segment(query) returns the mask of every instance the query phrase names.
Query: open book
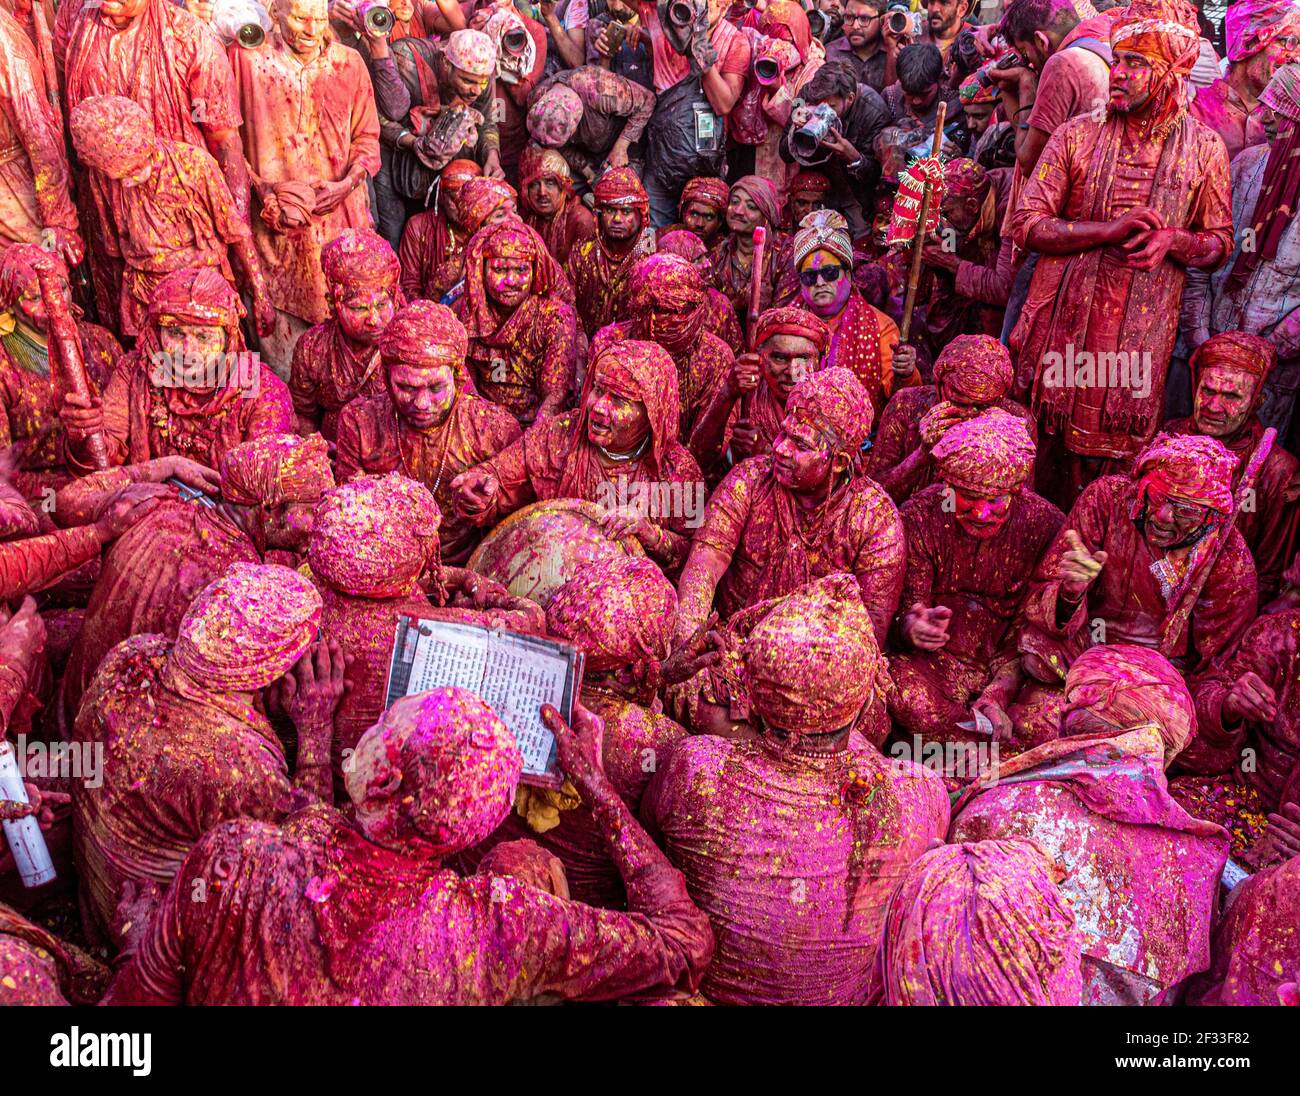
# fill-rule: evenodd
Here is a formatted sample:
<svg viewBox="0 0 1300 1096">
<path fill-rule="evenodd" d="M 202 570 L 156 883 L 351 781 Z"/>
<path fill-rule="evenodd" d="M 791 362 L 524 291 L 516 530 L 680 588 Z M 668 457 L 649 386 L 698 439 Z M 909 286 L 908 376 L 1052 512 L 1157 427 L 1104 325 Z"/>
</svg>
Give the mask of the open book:
<svg viewBox="0 0 1300 1096">
<path fill-rule="evenodd" d="M 523 782 L 557 788 L 564 782 L 557 760 L 554 737 L 541 721 L 540 708 L 545 702 L 554 705 L 568 722 L 572 720 L 573 706 L 581 685 L 583 654 L 570 645 L 541 637 L 496 630 L 480 625 L 400 616 L 397 623 L 385 709 L 401 698 L 444 686 L 460 686 L 480 696 L 513 732 L 524 760 Z"/>
</svg>

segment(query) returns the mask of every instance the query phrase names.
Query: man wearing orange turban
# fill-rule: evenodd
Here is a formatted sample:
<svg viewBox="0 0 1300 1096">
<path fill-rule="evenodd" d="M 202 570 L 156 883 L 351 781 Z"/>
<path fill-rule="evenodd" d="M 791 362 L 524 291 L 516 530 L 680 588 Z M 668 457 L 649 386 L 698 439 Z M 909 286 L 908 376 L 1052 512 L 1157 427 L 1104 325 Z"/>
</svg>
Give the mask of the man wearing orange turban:
<svg viewBox="0 0 1300 1096">
<path fill-rule="evenodd" d="M 1179 306 L 1188 267 L 1215 269 L 1233 249 L 1228 157 L 1220 137 L 1187 114 L 1185 80 L 1200 51 L 1195 9 L 1185 0 L 1134 0 L 1113 23 L 1109 107 L 1105 117 L 1077 119 L 1053 133 L 1010 218 L 1014 245 L 1040 253 L 1022 312 L 1009 338 L 1013 354 L 1035 368 L 1031 407 L 1040 426 L 1040 491 L 1066 505 L 1095 477 L 1122 471 L 1156 431 L 1164 412 L 1165 378 L 1177 328 Z M 1127 172 L 1128 185 L 1117 184 L 1119 171 Z"/>
</svg>

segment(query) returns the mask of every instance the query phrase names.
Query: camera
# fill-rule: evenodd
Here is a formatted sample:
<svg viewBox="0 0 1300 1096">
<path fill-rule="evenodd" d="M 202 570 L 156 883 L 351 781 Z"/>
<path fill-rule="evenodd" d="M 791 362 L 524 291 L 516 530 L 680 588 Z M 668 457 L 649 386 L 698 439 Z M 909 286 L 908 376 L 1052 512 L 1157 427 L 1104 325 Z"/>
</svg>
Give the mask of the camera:
<svg viewBox="0 0 1300 1096">
<path fill-rule="evenodd" d="M 776 59 L 771 57 L 761 57 L 754 61 L 753 69 L 756 81 L 761 85 L 768 86 L 777 82 L 782 75 L 780 66 Z"/>
<path fill-rule="evenodd" d="M 696 6 L 686 0 L 672 0 L 668 6 L 669 19 L 673 26 L 680 28 L 687 28 L 695 21 L 696 11 Z"/>
<path fill-rule="evenodd" d="M 226 0 L 226 2 L 218 2 L 214 9 L 211 27 L 226 45 L 236 41 L 242 48 L 255 49 L 262 45 L 271 26 L 270 14 L 255 0 Z"/>
<path fill-rule="evenodd" d="M 922 23 L 922 13 L 911 11 L 907 3 L 897 0 L 889 5 L 885 24 L 894 35 L 908 34 L 915 38 L 920 38 L 923 32 Z"/>
<path fill-rule="evenodd" d="M 811 166 L 817 157 L 823 143 L 830 132 L 840 130 L 841 124 L 839 117 L 829 105 L 822 103 L 810 108 L 808 119 L 790 134 L 789 145 L 791 153 L 798 162 L 804 166 Z"/>
<path fill-rule="evenodd" d="M 501 47 L 504 53 L 512 57 L 520 57 L 526 51 L 529 41 L 528 32 L 521 26 L 507 29 L 501 37 Z"/>
<path fill-rule="evenodd" d="M 1015 51 L 1008 51 L 990 67 L 994 69 L 1003 70 L 1025 64 Z M 983 87 L 993 87 L 994 82 L 986 69 L 980 68 L 976 73 L 977 82 Z"/>
<path fill-rule="evenodd" d="M 812 34 L 820 41 L 825 42 L 833 28 L 831 16 L 819 9 L 812 9 L 805 13 L 807 17 Z"/>
<path fill-rule="evenodd" d="M 387 37 L 391 32 L 395 24 L 395 18 L 386 0 L 365 0 L 357 6 L 357 12 L 360 16 L 367 33 L 374 37 Z"/>
</svg>

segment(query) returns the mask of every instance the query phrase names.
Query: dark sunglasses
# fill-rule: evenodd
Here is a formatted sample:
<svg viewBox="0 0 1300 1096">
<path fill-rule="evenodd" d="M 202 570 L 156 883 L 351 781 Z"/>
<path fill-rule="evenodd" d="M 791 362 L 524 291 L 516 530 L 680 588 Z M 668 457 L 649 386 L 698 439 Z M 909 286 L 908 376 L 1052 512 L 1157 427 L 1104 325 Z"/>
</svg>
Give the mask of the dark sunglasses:
<svg viewBox="0 0 1300 1096">
<path fill-rule="evenodd" d="M 828 284 L 835 284 L 845 272 L 843 267 L 838 265 L 832 265 L 800 272 L 798 276 L 801 285 L 810 289 L 820 282 L 824 282 Z"/>
</svg>

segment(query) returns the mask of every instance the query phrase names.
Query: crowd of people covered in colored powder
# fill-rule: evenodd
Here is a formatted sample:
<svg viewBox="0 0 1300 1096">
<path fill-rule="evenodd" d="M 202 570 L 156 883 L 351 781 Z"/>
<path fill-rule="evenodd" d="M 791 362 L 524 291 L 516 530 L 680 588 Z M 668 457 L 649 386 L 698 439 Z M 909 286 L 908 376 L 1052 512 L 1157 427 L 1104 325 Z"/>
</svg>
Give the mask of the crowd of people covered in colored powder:
<svg viewBox="0 0 1300 1096">
<path fill-rule="evenodd" d="M 0 0 L 0 999 L 0 1003 L 293 1004 L 1300 1004 L 1300 161 L 1300 0 L 1237 0 L 1219 25 L 1181 0 L 270 0 Z M 572 710 L 541 707 L 563 780 L 537 781 L 504 714 L 459 685 L 394 696 L 390 672 L 400 617 L 551 640 L 583 657 Z"/>
</svg>

